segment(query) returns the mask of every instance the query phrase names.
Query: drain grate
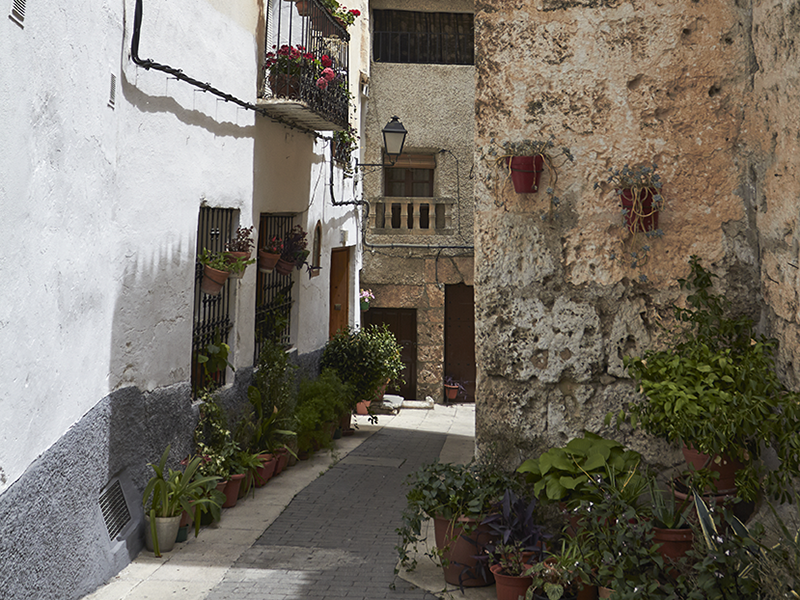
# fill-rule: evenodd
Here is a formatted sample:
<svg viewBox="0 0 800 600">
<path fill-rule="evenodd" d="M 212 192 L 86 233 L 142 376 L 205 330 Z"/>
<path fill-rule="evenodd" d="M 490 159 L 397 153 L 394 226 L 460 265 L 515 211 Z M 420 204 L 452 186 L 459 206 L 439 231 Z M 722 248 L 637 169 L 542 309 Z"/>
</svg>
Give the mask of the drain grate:
<svg viewBox="0 0 800 600">
<path fill-rule="evenodd" d="M 100 506 L 104 520 L 110 539 L 114 540 L 131 520 L 131 515 L 128 509 L 119 479 L 115 479 L 101 494 L 99 500 Z"/>
</svg>

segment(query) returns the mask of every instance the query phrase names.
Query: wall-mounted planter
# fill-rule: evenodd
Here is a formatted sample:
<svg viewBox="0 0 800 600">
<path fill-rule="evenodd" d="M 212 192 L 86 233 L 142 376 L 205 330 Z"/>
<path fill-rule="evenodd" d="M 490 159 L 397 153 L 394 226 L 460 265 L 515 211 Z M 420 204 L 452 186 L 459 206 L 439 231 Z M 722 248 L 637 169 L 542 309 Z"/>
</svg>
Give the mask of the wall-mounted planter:
<svg viewBox="0 0 800 600">
<path fill-rule="evenodd" d="M 277 262 L 275 266 L 275 270 L 280 274 L 285 276 L 291 274 L 292 270 L 295 266 L 295 263 L 286 260 L 281 257 Z"/>
<path fill-rule="evenodd" d="M 259 250 L 258 259 L 258 268 L 260 272 L 267 273 L 272 272 L 280 258 L 280 255 L 275 253 L 270 253 L 263 250 Z"/>
<path fill-rule="evenodd" d="M 536 155 L 534 156 L 517 156 L 506 158 L 506 166 L 509 170 L 514 188 L 517 193 L 532 193 L 538 191 L 539 182 L 544 165 L 544 161 L 542 155 Z"/>
<path fill-rule="evenodd" d="M 205 265 L 203 277 L 200 288 L 203 293 L 210 295 L 218 295 L 227 280 L 229 275 L 228 271 L 219 270 Z"/>
<path fill-rule="evenodd" d="M 243 252 L 229 251 L 224 254 L 228 263 L 234 263 L 237 259 L 241 258 L 246 261 L 250 259 L 251 252 Z M 229 278 L 234 279 L 242 279 L 244 272 L 244 270 L 237 272 L 231 271 L 229 274 Z"/>
<path fill-rule="evenodd" d="M 659 194 L 658 189 L 649 187 L 647 188 L 627 188 L 618 191 L 622 206 L 626 210 L 625 217 L 626 225 L 631 233 L 644 233 L 658 229 L 658 218 L 659 210 L 657 206 L 653 207 L 654 201 L 654 197 Z"/>
</svg>

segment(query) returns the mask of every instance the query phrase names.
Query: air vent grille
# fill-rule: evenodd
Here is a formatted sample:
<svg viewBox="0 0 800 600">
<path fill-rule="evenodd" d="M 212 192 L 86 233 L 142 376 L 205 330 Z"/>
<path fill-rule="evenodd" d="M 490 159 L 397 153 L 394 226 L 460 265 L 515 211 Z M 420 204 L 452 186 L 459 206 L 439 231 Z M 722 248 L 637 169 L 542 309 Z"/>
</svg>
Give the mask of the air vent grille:
<svg viewBox="0 0 800 600">
<path fill-rule="evenodd" d="M 10 18 L 16 22 L 20 25 L 22 25 L 25 17 L 26 0 L 13 0 L 13 3 L 11 11 Z"/>
<path fill-rule="evenodd" d="M 108 103 L 110 107 L 114 108 L 115 104 L 116 92 L 116 75 L 111 73 L 110 80 L 110 88 L 109 99 Z"/>
<path fill-rule="evenodd" d="M 100 496 L 99 501 L 104 520 L 110 539 L 114 540 L 131 520 L 131 516 L 127 506 L 120 482 L 118 478 L 102 492 Z"/>
</svg>

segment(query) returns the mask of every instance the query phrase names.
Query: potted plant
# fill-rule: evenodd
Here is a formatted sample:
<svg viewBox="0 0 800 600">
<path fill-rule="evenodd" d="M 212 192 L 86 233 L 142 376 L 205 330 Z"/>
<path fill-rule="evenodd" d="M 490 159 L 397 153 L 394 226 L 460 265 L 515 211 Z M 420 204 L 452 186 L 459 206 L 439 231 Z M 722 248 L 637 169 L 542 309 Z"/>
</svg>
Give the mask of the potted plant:
<svg viewBox="0 0 800 600">
<path fill-rule="evenodd" d="M 256 261 L 250 258 L 254 244 L 252 237 L 254 226 L 245 228 L 238 227 L 233 238 L 227 242 L 225 255 L 228 263 L 236 267 L 231 271 L 229 277 L 232 278 L 241 278 L 247 265 L 251 264 Z"/>
<path fill-rule="evenodd" d="M 533 578 L 529 572 L 531 565 L 526 561 L 521 545 L 514 543 L 498 544 L 490 555 L 490 570 L 495 579 L 497 600 L 516 600 L 525 595 L 532 584 Z"/>
<path fill-rule="evenodd" d="M 297 225 L 285 235 L 283 241 L 283 249 L 279 260 L 275 268 L 281 275 L 289 275 L 294 267 L 300 269 L 304 265 L 309 254 L 307 247 L 306 233 L 300 225 Z"/>
<path fill-rule="evenodd" d="M 283 240 L 277 236 L 273 236 L 265 245 L 263 248 L 259 249 L 258 268 L 260 272 L 267 273 L 272 272 L 280 258 L 280 256 L 283 251 Z"/>
<path fill-rule="evenodd" d="M 274 97 L 283 97 L 291 99 L 300 99 L 304 80 L 315 81 L 321 68 L 321 62 L 302 45 L 283 45 L 279 48 L 273 45 L 273 50 L 266 55 L 265 67 L 270 88 Z"/>
<path fill-rule="evenodd" d="M 169 551 L 173 548 L 180 524 L 181 516 L 184 511 L 194 515 L 195 535 L 199 533 L 201 513 L 214 507 L 218 509 L 220 505 L 218 497 L 205 495 L 206 485 L 215 485 L 219 478 L 198 476 L 197 471 L 202 460 L 199 456 L 190 460 L 183 471 L 176 471 L 172 469 L 165 471 L 170 449 L 168 444 L 157 465 L 150 463 L 155 473 L 146 485 L 143 495 L 143 504 L 146 508 L 145 513 L 145 542 L 148 549 L 153 551 L 158 558 L 162 551 Z"/>
<path fill-rule="evenodd" d="M 662 182 L 659 175 L 655 173 L 657 164 L 637 166 L 632 168 L 626 163 L 622 169 L 608 168 L 610 174 L 604 183 L 595 183 L 595 189 L 607 186 L 613 187 L 621 204 L 626 226 L 631 233 L 645 233 L 658 229 L 658 214 L 665 204 L 661 195 Z"/>
<path fill-rule="evenodd" d="M 580 558 L 580 554 L 577 546 L 572 539 L 567 538 L 562 540 L 560 552 L 549 555 L 546 559 L 529 566 L 525 573 L 531 578 L 531 584 L 525 595 L 526 600 L 575 600 L 582 586 L 581 572 L 578 568 Z"/>
<path fill-rule="evenodd" d="M 360 308 L 361 311 L 364 312 L 368 311 L 370 307 L 370 302 L 376 298 L 370 289 L 361 289 L 359 294 Z"/>
<path fill-rule="evenodd" d="M 489 526 L 479 524 L 488 515 L 507 489 L 515 489 L 519 485 L 512 475 L 485 464 L 474 461 L 466 465 L 434 463 L 425 465 L 409 476 L 407 483 L 409 490 L 406 496 L 407 506 L 402 515 L 402 525 L 397 531 L 401 539 L 397 548 L 402 567 L 413 571 L 417 563 L 415 555 L 419 546 L 424 540 L 421 534 L 423 523 L 433 518 L 437 549 L 427 555 L 443 568 L 445 581 L 450 584 L 469 587 L 491 584 L 493 578 L 478 557 L 484 555 L 487 544 L 496 542 Z"/>
<path fill-rule="evenodd" d="M 213 252 L 206 248 L 204 248 L 198 258 L 199 262 L 204 266 L 203 277 L 201 283 L 201 291 L 206 294 L 211 295 L 218 295 L 228 278 L 232 272 L 243 272 L 247 265 L 253 262 L 240 257 L 236 258 L 232 258 L 225 253 Z"/>
<path fill-rule="evenodd" d="M 582 500 L 591 501 L 595 499 L 599 491 L 594 484 L 597 478 L 615 482 L 619 481 L 633 494 L 637 496 L 647 481 L 636 472 L 641 462 L 641 456 L 638 452 L 627 449 L 617 441 L 586 431 L 582 437 L 571 440 L 563 447 L 552 448 L 535 458 L 524 461 L 517 471 L 526 474 L 528 484 L 532 484 L 535 496 L 555 502 L 562 502 L 570 509 L 574 509 Z"/>
<path fill-rule="evenodd" d="M 354 393 L 350 407 L 351 412 L 355 409 L 358 402 L 373 399 L 378 391 L 395 382 L 401 381 L 404 364 L 401 357 L 401 348 L 386 324 L 380 326 L 374 325 L 359 329 L 346 328 L 339 330 L 325 346 L 321 361 L 321 368 L 332 368 L 342 382 L 353 385 Z"/>
<path fill-rule="evenodd" d="M 673 490 L 666 491 L 659 488 L 654 477 L 649 482 L 650 513 L 653 525 L 653 540 L 657 550 L 666 562 L 675 562 L 684 556 L 692 548 L 694 539 L 693 531 L 687 518 L 687 511 L 690 507 L 689 499 L 681 500 L 677 499 Z"/>
<path fill-rule="evenodd" d="M 598 587 L 599 591 L 612 590 L 620 597 L 641 598 L 651 597 L 659 587 L 659 577 L 663 572 L 664 561 L 653 543 L 653 522 L 645 512 L 640 497 L 631 497 L 622 492 L 620 485 L 600 480 L 592 480 L 597 491 L 592 501 L 583 500 L 575 510 L 582 527 L 573 536 L 580 558 L 578 566 L 584 580 Z"/>
<path fill-rule="evenodd" d="M 641 398 L 617 414 L 617 422 L 628 421 L 650 433 L 703 454 L 703 469 L 690 469 L 690 477 L 704 476 L 703 471 L 712 471 L 717 490 L 727 489 L 735 482 L 739 498 L 754 501 L 762 488 L 771 498 L 788 500 L 793 476 L 800 474 L 800 456 L 796 450 L 800 445 L 800 395 L 786 389 L 775 373 L 774 352 L 778 342 L 755 334 L 752 320 L 745 315 L 728 316 L 730 306 L 724 295 L 712 293 L 714 274 L 703 268 L 698 257 L 692 256 L 690 278 L 679 280 L 681 288 L 690 290 L 687 308 L 673 307 L 676 326 L 669 334 L 669 344 L 665 349 L 648 351 L 640 358 L 625 357 L 625 364 L 641 393 Z M 768 469 L 759 461 L 765 446 L 771 446 L 780 461 L 774 469 Z M 730 464 L 736 469 L 734 477 L 719 474 L 719 469 Z"/>
<path fill-rule="evenodd" d="M 518 496 L 513 489 L 507 489 L 501 501 L 494 506 L 490 514 L 482 521 L 482 525 L 486 526 L 496 535 L 498 542 L 498 549 L 487 548 L 487 552 L 492 555 L 497 555 L 497 563 L 503 551 L 499 546 L 512 547 L 516 553 L 520 553 L 522 564 L 530 564 L 542 561 L 546 548 L 545 540 L 551 537 L 539 522 L 537 511 L 538 504 L 535 495 L 527 499 L 523 496 Z"/>
<path fill-rule="evenodd" d="M 507 141 L 499 145 L 499 149 L 492 147 L 488 153 L 495 165 L 503 168 L 512 182 L 517 193 L 534 193 L 538 191 L 540 177 L 546 164 L 550 176 L 547 193 L 550 197 L 552 206 L 558 206 L 559 198 L 554 195 L 558 177 L 557 167 L 554 162 L 553 150 L 555 146 L 553 138 L 546 140 L 533 140 L 527 139 L 513 142 Z M 568 147 L 562 147 L 560 152 L 565 158 L 560 167 L 567 161 L 575 161 Z"/>
<path fill-rule="evenodd" d="M 444 380 L 445 400 L 450 401 L 455 400 L 460 393 L 466 394 L 465 383 L 450 376 L 445 376 Z"/>
<path fill-rule="evenodd" d="M 196 353 L 195 362 L 202 370 L 202 374 L 201 381 L 194 381 L 198 389 L 205 389 L 216 386 L 216 383 L 219 373 L 228 367 L 235 371 L 235 367 L 229 362 L 228 358 L 230 351 L 229 345 L 223 342 L 219 330 L 217 330 L 212 341 Z"/>
<path fill-rule="evenodd" d="M 351 159 L 352 152 L 357 149 L 359 137 L 356 131 L 349 123 L 346 128 L 333 132 L 332 153 L 334 159 L 343 169 L 343 174 L 345 178 L 349 178 L 353 176 L 354 171 Z"/>
</svg>

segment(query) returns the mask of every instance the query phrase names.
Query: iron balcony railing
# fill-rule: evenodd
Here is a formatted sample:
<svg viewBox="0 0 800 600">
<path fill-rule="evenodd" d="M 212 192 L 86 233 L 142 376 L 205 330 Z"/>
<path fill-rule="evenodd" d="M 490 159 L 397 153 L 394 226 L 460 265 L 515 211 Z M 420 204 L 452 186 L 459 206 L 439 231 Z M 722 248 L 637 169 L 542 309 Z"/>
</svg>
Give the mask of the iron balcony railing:
<svg viewBox="0 0 800 600">
<path fill-rule="evenodd" d="M 270 0 L 267 17 L 266 52 L 263 69 L 263 84 L 260 95 L 262 100 L 259 104 L 275 116 L 316 130 L 339 130 L 347 126 L 349 103 L 349 36 L 344 25 L 339 22 L 316 0 Z"/>
</svg>

